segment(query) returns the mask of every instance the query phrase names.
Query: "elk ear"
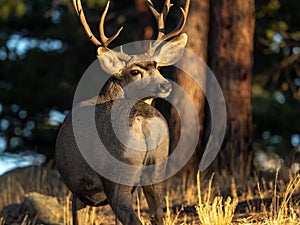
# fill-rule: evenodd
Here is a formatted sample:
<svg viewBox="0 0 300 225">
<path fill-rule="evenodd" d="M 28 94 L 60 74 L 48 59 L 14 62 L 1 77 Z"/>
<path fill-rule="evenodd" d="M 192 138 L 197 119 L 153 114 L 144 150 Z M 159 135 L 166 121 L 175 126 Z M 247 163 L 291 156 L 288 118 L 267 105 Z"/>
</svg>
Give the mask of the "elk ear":
<svg viewBox="0 0 300 225">
<path fill-rule="evenodd" d="M 97 56 L 100 62 L 100 64 L 102 68 L 106 73 L 115 75 L 119 75 L 122 69 L 124 68 L 125 64 L 125 63 L 118 58 L 116 53 L 112 50 L 102 47 L 99 47 L 97 51 L 98 55 Z"/>
<path fill-rule="evenodd" d="M 154 55 L 154 60 L 157 62 L 158 66 L 168 66 L 174 64 L 181 59 L 182 56 L 184 52 L 184 47 L 186 46 L 188 37 L 187 34 L 183 33 L 182 34 L 176 37 L 170 41 L 165 43 Z"/>
</svg>

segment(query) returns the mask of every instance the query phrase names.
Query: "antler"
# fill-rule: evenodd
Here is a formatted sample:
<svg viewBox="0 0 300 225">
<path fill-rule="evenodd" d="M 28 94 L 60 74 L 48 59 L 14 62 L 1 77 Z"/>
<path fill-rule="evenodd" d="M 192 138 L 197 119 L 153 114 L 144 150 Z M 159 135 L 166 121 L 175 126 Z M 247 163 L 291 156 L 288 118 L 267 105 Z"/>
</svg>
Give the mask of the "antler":
<svg viewBox="0 0 300 225">
<path fill-rule="evenodd" d="M 105 35 L 104 28 L 104 24 L 105 18 L 109 8 L 110 2 L 109 0 L 107 3 L 104 11 L 102 14 L 99 25 L 100 41 L 95 37 L 90 28 L 86 20 L 84 12 L 82 8 L 81 1 L 82 0 L 73 0 L 73 4 L 76 11 L 84 28 L 86 33 L 89 37 L 92 42 L 97 46 L 102 46 L 106 48 L 111 42 L 117 38 L 121 31 L 122 31 L 123 27 L 119 28 L 119 29 L 114 35 L 109 38 Z"/>
<path fill-rule="evenodd" d="M 161 13 L 158 13 L 158 12 L 155 8 L 151 0 L 147 0 L 147 3 L 150 10 L 155 18 L 157 22 L 158 28 L 158 33 L 157 40 L 160 41 L 164 41 L 176 36 L 181 33 L 185 25 L 189 9 L 190 1 L 191 0 L 186 0 L 185 3 L 184 10 L 181 6 L 180 8 L 181 14 L 182 12 L 182 17 L 180 22 L 173 31 L 172 30 L 169 34 L 165 34 L 165 28 L 166 18 L 168 14 L 170 9 L 170 8 L 174 5 L 170 3 L 170 0 L 165 0 L 165 2 Z"/>
</svg>

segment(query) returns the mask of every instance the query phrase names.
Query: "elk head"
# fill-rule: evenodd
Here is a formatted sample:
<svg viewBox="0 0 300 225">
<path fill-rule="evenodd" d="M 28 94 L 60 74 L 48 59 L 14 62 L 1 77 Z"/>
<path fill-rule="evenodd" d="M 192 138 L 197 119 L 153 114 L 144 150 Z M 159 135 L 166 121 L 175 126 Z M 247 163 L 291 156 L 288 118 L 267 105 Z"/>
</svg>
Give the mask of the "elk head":
<svg viewBox="0 0 300 225">
<path fill-rule="evenodd" d="M 167 97 L 170 93 L 172 89 L 171 84 L 163 77 L 159 71 L 160 66 L 169 66 L 174 64 L 182 57 L 187 40 L 187 36 L 185 33 L 180 34 L 186 22 L 186 21 L 190 0 L 186 0 L 185 7 L 180 9 L 182 15 L 181 20 L 174 30 L 167 34 L 165 32 L 165 24 L 168 13 L 173 4 L 170 3 L 170 0 L 166 0 L 161 13 L 156 10 L 151 0 L 146 0 L 149 8 L 156 20 L 158 27 L 158 33 L 157 38 L 146 53 L 138 55 L 129 55 L 123 52 L 122 48 L 118 51 L 110 50 L 108 46 L 113 40 L 117 38 L 123 28 L 122 26 L 115 34 L 108 38 L 105 34 L 104 29 L 104 21 L 109 8 L 110 1 L 108 1 L 100 20 L 99 26 L 100 40 L 95 37 L 87 23 L 80 0 L 73 0 L 74 6 L 84 28 L 91 41 L 98 47 L 97 52 L 97 56 L 100 62 L 102 69 L 109 74 L 113 75 L 119 82 L 123 89 L 126 85 L 131 84 L 130 91 L 122 93 L 127 97 L 133 97 L 141 94 L 150 97 Z M 168 42 L 164 42 L 170 39 L 172 39 Z"/>
</svg>

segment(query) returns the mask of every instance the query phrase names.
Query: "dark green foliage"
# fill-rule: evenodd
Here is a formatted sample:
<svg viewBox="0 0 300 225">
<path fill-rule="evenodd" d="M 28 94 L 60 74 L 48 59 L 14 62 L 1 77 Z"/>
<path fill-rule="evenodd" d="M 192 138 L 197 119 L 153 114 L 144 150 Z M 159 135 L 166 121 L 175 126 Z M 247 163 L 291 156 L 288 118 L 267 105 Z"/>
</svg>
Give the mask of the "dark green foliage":
<svg viewBox="0 0 300 225">
<path fill-rule="evenodd" d="M 72 0 L 55 1 L 37 0 L 1 1 L 0 12 L 0 102 L 2 110 L 0 110 L 0 151 L 5 149 L 13 151 L 27 148 L 45 152 L 45 148 L 53 152 L 56 134 L 60 123 L 55 121 L 56 117 L 50 116 L 54 112 L 60 115 L 71 108 L 73 95 L 77 84 L 84 71 L 96 58 L 96 48 L 87 38 L 72 5 Z M 101 11 L 106 3 L 105 0 L 88 0 L 83 2 L 85 12 L 95 35 L 98 36 L 98 23 Z M 121 4 L 112 2 L 110 9 L 109 20 L 106 26 L 106 30 L 109 36 L 121 25 L 116 21 L 117 15 L 116 10 L 124 10 L 134 6 L 131 2 L 123 0 Z M 123 42 L 126 34 L 127 41 L 133 41 L 128 32 L 120 36 L 119 44 Z M 28 122 L 34 122 L 34 128 L 25 129 Z M 19 116 L 21 110 L 26 111 L 26 116 Z"/>
<path fill-rule="evenodd" d="M 256 2 L 257 14 L 256 26 L 255 59 L 254 73 L 255 71 L 253 98 L 253 108 L 255 128 L 255 141 L 261 143 L 265 149 L 272 149 L 272 152 L 276 152 L 286 156 L 290 151 L 291 147 L 295 149 L 297 141 L 291 144 L 292 137 L 300 134 L 300 122 L 299 118 L 300 112 L 300 63 L 300 16 L 299 12 L 300 6 L 298 0 L 283 1 L 285 0 L 265 0 Z"/>
</svg>

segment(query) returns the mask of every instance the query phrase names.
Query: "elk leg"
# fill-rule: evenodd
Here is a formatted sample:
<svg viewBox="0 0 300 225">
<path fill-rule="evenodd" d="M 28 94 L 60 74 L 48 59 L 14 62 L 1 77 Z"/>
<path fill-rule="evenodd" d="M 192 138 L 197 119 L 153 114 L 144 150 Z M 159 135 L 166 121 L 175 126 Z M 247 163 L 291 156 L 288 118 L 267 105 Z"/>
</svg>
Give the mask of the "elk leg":
<svg viewBox="0 0 300 225">
<path fill-rule="evenodd" d="M 77 198 L 75 194 L 72 194 L 72 213 L 73 225 L 78 225 L 78 216 L 77 214 L 78 210 L 79 210 L 86 207 L 86 205 L 81 201 Z"/>
<path fill-rule="evenodd" d="M 118 220 L 124 225 L 142 225 L 142 224 L 138 217 L 133 209 L 132 202 L 132 187 L 114 183 L 107 180 L 103 182 L 104 186 L 104 190 L 107 196 L 108 201 Z"/>
<path fill-rule="evenodd" d="M 163 184 L 161 183 L 157 183 L 159 184 L 155 184 L 144 186 L 143 187 L 143 191 L 147 201 L 149 208 L 151 212 L 154 216 L 155 224 L 162 225 L 163 225 L 163 211 L 162 207 L 163 197 Z"/>
</svg>

